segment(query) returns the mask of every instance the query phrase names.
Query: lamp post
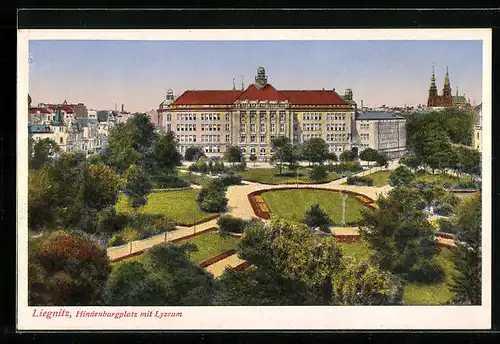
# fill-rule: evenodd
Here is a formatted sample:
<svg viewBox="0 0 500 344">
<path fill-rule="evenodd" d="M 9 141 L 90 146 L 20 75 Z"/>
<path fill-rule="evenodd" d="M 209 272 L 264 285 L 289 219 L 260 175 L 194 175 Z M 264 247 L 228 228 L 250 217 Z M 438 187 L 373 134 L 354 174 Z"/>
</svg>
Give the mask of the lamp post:
<svg viewBox="0 0 500 344">
<path fill-rule="evenodd" d="M 340 196 L 342 200 L 342 227 L 346 226 L 345 225 L 345 201 L 348 196 L 348 194 L 344 194 L 341 190 L 340 192 Z"/>
</svg>

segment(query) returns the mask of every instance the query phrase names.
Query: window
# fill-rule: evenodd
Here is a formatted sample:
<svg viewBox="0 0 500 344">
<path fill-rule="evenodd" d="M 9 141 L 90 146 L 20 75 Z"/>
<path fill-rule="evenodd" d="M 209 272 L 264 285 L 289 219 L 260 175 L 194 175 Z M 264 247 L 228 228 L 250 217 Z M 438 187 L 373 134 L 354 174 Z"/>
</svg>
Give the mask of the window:
<svg viewBox="0 0 500 344">
<path fill-rule="evenodd" d="M 230 125 L 229 124 L 225 124 L 225 131 L 230 131 Z"/>
<path fill-rule="evenodd" d="M 255 124 L 250 124 L 250 132 L 254 133 L 256 129 L 256 128 Z"/>
<path fill-rule="evenodd" d="M 251 155 L 254 155 L 256 152 L 255 148 L 251 148 L 250 151 Z"/>
<path fill-rule="evenodd" d="M 63 143 L 63 139 L 61 136 L 59 142 L 60 143 L 62 144 Z"/>
<path fill-rule="evenodd" d="M 256 139 L 255 135 L 251 135 L 250 137 L 250 141 L 251 143 L 255 143 L 255 139 Z"/>
<path fill-rule="evenodd" d="M 276 132 L 276 124 L 275 123 L 271 123 L 271 132 L 274 132 L 272 133 Z"/>
<path fill-rule="evenodd" d="M 270 117 L 271 121 L 275 121 L 276 119 L 276 111 L 270 111 Z"/>
<path fill-rule="evenodd" d="M 243 143 L 246 141 L 246 136 L 245 135 L 241 135 L 240 138 L 240 142 Z"/>
<path fill-rule="evenodd" d="M 230 135 L 225 135 L 225 142 L 230 142 Z"/>
<path fill-rule="evenodd" d="M 225 115 L 225 119 L 227 122 L 230 118 L 230 115 L 231 114 L 227 113 Z"/>
<path fill-rule="evenodd" d="M 260 138 L 260 142 L 263 143 L 266 141 L 266 137 L 263 135 L 261 135 Z"/>
<path fill-rule="evenodd" d="M 283 123 L 281 124 L 280 125 L 280 132 L 284 132 L 285 130 L 285 124 Z"/>
<path fill-rule="evenodd" d="M 250 111 L 250 121 L 253 122 L 255 121 L 256 113 L 256 112 L 257 111 L 254 110 Z"/>
<path fill-rule="evenodd" d="M 285 122 L 285 111 L 280 111 L 280 122 Z"/>
<path fill-rule="evenodd" d="M 266 154 L 266 149 L 265 148 L 261 148 L 260 150 L 260 154 L 261 156 Z"/>
<path fill-rule="evenodd" d="M 240 126 L 240 131 L 246 131 L 246 124 L 245 123 L 241 123 Z"/>
<path fill-rule="evenodd" d="M 266 125 L 265 123 L 261 123 L 260 126 L 260 130 L 261 132 L 265 132 L 266 130 Z"/>
</svg>

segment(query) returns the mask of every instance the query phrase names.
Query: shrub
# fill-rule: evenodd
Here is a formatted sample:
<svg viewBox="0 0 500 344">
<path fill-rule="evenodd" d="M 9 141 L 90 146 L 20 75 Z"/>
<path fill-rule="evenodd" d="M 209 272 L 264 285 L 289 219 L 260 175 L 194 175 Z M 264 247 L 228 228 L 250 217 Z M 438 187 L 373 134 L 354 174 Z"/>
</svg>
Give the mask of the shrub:
<svg viewBox="0 0 500 344">
<path fill-rule="evenodd" d="M 121 214 L 117 213 L 114 207 L 106 208 L 99 213 L 98 220 L 97 228 L 98 233 L 102 233 L 104 234 L 111 233 L 115 233 L 123 229 L 129 222 L 129 218 L 125 214 Z"/>
<path fill-rule="evenodd" d="M 355 172 L 362 171 L 363 169 L 359 162 L 353 161 L 346 161 L 348 162 L 344 162 L 334 165 L 333 166 L 333 171 L 338 172 L 336 173 L 351 172 Z"/>
<path fill-rule="evenodd" d="M 155 181 L 154 182 L 154 186 L 158 188 L 183 188 L 189 186 L 189 183 L 188 183 L 184 180 L 178 177 L 179 176 L 167 175 L 169 176 L 165 176 L 157 177 Z"/>
<path fill-rule="evenodd" d="M 185 156 L 185 160 L 188 161 L 197 161 L 200 157 L 204 157 L 206 155 L 200 147 L 190 147 L 186 149 Z"/>
<path fill-rule="evenodd" d="M 354 176 L 351 176 L 347 178 L 347 183 L 348 185 L 367 186 L 373 186 L 373 181 L 371 178 Z"/>
<path fill-rule="evenodd" d="M 438 218 L 436 221 L 439 228 L 439 231 L 442 232 L 454 234 L 457 233 L 456 225 L 455 224 L 452 220 L 445 218 Z"/>
<path fill-rule="evenodd" d="M 108 241 L 107 245 L 112 247 L 115 246 L 119 246 L 125 244 L 126 242 L 124 239 L 122 234 L 120 233 L 115 233 L 112 238 Z"/>
<path fill-rule="evenodd" d="M 233 217 L 234 216 L 229 215 L 225 215 L 221 217 L 220 217 L 217 223 L 219 226 L 221 232 L 226 233 L 243 233 L 244 230 L 246 226 L 246 221 L 242 219 Z"/>
<path fill-rule="evenodd" d="M 310 179 L 314 181 L 319 181 L 324 180 L 328 177 L 328 173 L 326 167 L 322 165 L 315 165 L 310 172 Z"/>
<path fill-rule="evenodd" d="M 415 178 L 415 175 L 405 166 L 399 166 L 391 173 L 388 180 L 390 185 L 393 186 L 409 185 Z"/>
<path fill-rule="evenodd" d="M 408 274 L 407 279 L 412 282 L 425 283 L 439 283 L 443 281 L 445 276 L 445 273 L 442 267 L 435 261 L 431 260 L 432 261 L 424 261 L 419 267 L 414 267 Z"/>
<path fill-rule="evenodd" d="M 452 215 L 454 211 L 454 207 L 450 204 L 442 202 L 443 203 L 439 203 L 434 209 L 434 213 L 443 216 L 450 216 Z"/>
<path fill-rule="evenodd" d="M 199 169 L 197 164 L 195 163 L 192 164 L 188 166 L 188 170 L 192 172 L 199 172 Z"/>
<path fill-rule="evenodd" d="M 479 189 L 479 188 L 478 184 L 474 181 L 467 181 L 463 180 L 461 181 L 452 188 L 457 189 Z"/>
<path fill-rule="evenodd" d="M 134 208 L 137 208 L 146 204 L 147 202 L 147 198 L 145 197 L 132 197 L 130 195 L 128 201 L 130 206 Z"/>
<path fill-rule="evenodd" d="M 206 197 L 199 203 L 200 209 L 206 212 L 213 212 L 213 213 L 225 211 L 227 207 L 228 199 L 221 195 L 213 195 L 213 194 Z"/>
<path fill-rule="evenodd" d="M 133 241 L 139 239 L 139 232 L 135 229 L 130 227 L 126 227 L 122 232 L 122 235 L 123 239 L 127 242 Z"/>
<path fill-rule="evenodd" d="M 227 173 L 229 174 L 222 174 L 220 178 L 225 186 L 234 185 L 238 185 L 241 183 L 242 177 L 238 175 L 231 173 Z"/>
</svg>

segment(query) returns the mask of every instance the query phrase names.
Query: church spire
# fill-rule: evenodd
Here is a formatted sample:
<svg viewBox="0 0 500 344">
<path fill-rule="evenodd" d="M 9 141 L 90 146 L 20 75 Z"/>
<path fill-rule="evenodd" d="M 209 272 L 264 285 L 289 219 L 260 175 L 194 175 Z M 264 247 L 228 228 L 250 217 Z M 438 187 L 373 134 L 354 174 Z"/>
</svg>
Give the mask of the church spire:
<svg viewBox="0 0 500 344">
<path fill-rule="evenodd" d="M 446 68 L 446 73 L 444 86 L 447 87 L 445 86 L 450 86 L 449 74 L 448 69 L 448 65 Z"/>
<path fill-rule="evenodd" d="M 435 79 L 436 81 L 435 76 L 435 67 L 433 63 L 432 69 L 432 73 L 430 89 L 432 90 L 436 90 L 437 88 L 436 89 Z"/>
</svg>

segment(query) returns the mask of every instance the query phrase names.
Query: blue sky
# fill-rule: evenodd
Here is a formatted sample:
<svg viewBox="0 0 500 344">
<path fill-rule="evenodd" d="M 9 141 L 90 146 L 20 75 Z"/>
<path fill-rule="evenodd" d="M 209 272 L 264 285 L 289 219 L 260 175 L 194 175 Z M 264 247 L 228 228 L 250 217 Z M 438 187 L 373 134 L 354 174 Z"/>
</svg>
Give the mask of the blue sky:
<svg viewBox="0 0 500 344">
<path fill-rule="evenodd" d="M 178 96 L 187 89 L 231 89 L 234 77 L 237 88 L 241 87 L 242 75 L 246 86 L 254 81 L 257 67 L 264 66 L 270 83 L 278 89 L 334 89 L 341 94 L 345 88 L 351 88 L 358 104 L 363 100 L 365 106 L 379 106 L 384 104 L 390 106 L 415 105 L 426 102 L 433 63 L 435 67 L 437 88 L 442 89 L 446 67 L 448 65 L 453 95 L 458 85 L 460 94 L 464 93 L 473 102 L 480 103 L 482 90 L 482 41 L 102 41 L 60 41 L 30 41 L 30 56 L 33 62 L 30 66 L 29 91 L 34 103 L 43 102 L 82 102 L 92 109 L 113 109 L 115 103 L 122 104 L 130 111 L 145 111 L 156 109 L 165 96 L 166 90 L 172 88 Z"/>
</svg>

